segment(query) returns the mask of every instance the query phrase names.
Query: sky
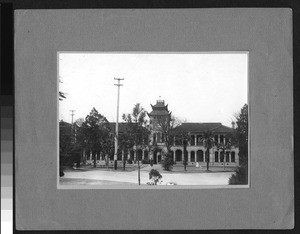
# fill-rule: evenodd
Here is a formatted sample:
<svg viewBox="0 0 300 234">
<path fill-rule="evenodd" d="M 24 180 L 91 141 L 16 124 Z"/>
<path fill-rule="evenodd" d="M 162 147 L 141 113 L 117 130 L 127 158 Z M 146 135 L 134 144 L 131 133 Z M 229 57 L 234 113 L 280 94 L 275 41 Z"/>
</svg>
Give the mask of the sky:
<svg viewBox="0 0 300 234">
<path fill-rule="evenodd" d="M 59 102 L 59 120 L 71 122 L 71 110 L 75 110 L 74 121 L 79 118 L 85 118 L 94 107 L 111 122 L 115 122 L 117 113 L 117 87 L 115 78 L 125 78 L 121 81 L 120 94 L 119 121 L 122 122 L 121 116 L 125 113 L 131 113 L 134 105 L 138 102 L 148 113 L 152 110 L 150 104 L 154 105 L 158 99 L 164 100 L 172 114 L 184 122 L 219 122 L 230 127 L 234 117 L 247 102 L 248 90 L 248 56 L 247 52 L 229 53 L 125 53 L 58 52 L 58 66 L 59 90 L 67 94 L 65 99 Z"/>
</svg>

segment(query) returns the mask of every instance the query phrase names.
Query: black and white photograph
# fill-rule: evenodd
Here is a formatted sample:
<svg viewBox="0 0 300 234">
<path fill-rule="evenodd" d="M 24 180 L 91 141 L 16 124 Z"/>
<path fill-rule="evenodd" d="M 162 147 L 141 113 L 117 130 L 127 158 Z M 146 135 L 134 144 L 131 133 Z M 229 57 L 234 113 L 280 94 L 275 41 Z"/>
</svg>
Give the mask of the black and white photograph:
<svg viewBox="0 0 300 234">
<path fill-rule="evenodd" d="M 148 187 L 188 185 L 193 186 L 223 186 L 231 188 L 248 187 L 248 164 L 249 160 L 248 149 L 248 52 L 201 52 L 197 53 L 139 52 L 64 52 L 57 52 L 58 86 L 59 170 L 59 188 L 94 186 L 100 186 Z"/>
<path fill-rule="evenodd" d="M 294 12 L 287 8 L 227 8 L 172 9 L 109 9 L 19 9 L 14 12 L 14 71 L 15 105 L 12 110 L 15 116 L 14 125 L 15 213 L 15 225 L 18 230 L 44 232 L 50 230 L 64 231 L 139 230 L 256 230 L 293 229 L 295 217 L 293 101 L 293 32 Z"/>
</svg>

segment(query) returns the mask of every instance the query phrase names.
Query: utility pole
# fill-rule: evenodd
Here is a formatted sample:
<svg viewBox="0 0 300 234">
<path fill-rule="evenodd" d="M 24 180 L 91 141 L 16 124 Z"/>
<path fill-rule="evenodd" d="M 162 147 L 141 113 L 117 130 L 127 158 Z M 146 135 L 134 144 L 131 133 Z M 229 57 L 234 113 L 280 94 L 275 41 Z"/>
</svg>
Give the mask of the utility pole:
<svg viewBox="0 0 300 234">
<path fill-rule="evenodd" d="M 73 127 L 73 117 L 75 114 L 74 115 L 75 110 L 70 110 L 71 114 L 70 115 L 72 116 L 72 120 L 71 124 L 72 122 L 71 129 L 71 136 L 72 140 L 74 140 L 73 137 L 74 130 L 73 129 L 74 125 Z"/>
<path fill-rule="evenodd" d="M 120 81 L 125 79 L 123 78 L 114 78 L 114 80 L 118 80 L 118 84 L 113 84 L 116 86 L 118 86 L 117 104 L 117 111 L 116 124 L 116 128 L 115 143 L 114 160 L 114 169 L 117 170 L 117 162 L 118 146 L 118 126 L 119 110 L 119 100 L 120 86 L 123 86 L 123 84 L 120 84 Z"/>
<path fill-rule="evenodd" d="M 74 115 L 75 110 L 71 110 L 69 111 L 73 113 L 69 114 L 72 116 L 72 126 L 73 124 L 73 117 L 75 114 Z"/>
</svg>

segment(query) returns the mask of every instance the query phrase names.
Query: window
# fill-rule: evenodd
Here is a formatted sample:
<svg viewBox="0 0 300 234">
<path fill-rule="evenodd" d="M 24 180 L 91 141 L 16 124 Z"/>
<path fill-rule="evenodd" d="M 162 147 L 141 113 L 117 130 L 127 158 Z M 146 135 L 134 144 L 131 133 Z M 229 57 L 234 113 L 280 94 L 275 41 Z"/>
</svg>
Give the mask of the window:
<svg viewBox="0 0 300 234">
<path fill-rule="evenodd" d="M 147 160 L 148 160 L 148 151 L 144 151 L 144 159 Z"/>
<path fill-rule="evenodd" d="M 182 151 L 180 150 L 176 150 L 176 154 L 175 152 L 176 156 L 176 161 L 182 161 Z"/>
<path fill-rule="evenodd" d="M 193 134 L 191 137 L 191 145 L 195 145 L 195 136 Z"/>
<path fill-rule="evenodd" d="M 235 162 L 235 152 L 231 152 L 231 162 Z"/>
<path fill-rule="evenodd" d="M 218 142 L 218 135 L 215 135 L 214 138 L 215 142 Z"/>
<path fill-rule="evenodd" d="M 219 152 L 215 152 L 215 162 L 219 162 Z"/>
<path fill-rule="evenodd" d="M 137 150 L 137 151 L 136 155 L 137 153 L 137 158 L 138 160 L 142 160 L 142 154 L 143 154 L 141 149 Z"/>
<path fill-rule="evenodd" d="M 161 134 L 159 133 L 157 133 L 157 142 L 161 142 Z"/>
<path fill-rule="evenodd" d="M 195 162 L 195 152 L 193 151 L 191 151 L 191 162 Z"/>
<path fill-rule="evenodd" d="M 196 142 L 197 140 L 197 145 L 202 145 L 202 140 L 201 142 L 202 135 L 197 135 L 197 139 Z"/>
<path fill-rule="evenodd" d="M 226 152 L 226 162 L 229 162 L 229 156 L 230 152 Z"/>
<path fill-rule="evenodd" d="M 221 152 L 220 155 L 220 162 L 224 162 L 224 152 Z"/>
<path fill-rule="evenodd" d="M 223 143 L 224 141 L 224 136 L 222 135 L 220 135 L 220 143 Z"/>
<path fill-rule="evenodd" d="M 203 162 L 204 161 L 203 152 L 202 150 L 198 150 L 197 153 L 197 162 Z"/>
</svg>

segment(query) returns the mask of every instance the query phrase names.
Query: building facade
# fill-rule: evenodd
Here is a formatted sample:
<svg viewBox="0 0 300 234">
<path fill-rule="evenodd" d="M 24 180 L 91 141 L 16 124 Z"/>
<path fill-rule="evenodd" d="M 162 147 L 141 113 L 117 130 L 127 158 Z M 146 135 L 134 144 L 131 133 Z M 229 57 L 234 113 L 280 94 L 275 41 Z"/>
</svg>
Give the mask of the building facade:
<svg viewBox="0 0 300 234">
<path fill-rule="evenodd" d="M 201 139 L 205 131 L 212 131 L 214 136 L 214 141 L 219 143 L 226 143 L 226 139 L 225 136 L 234 132 L 234 124 L 231 128 L 223 125 L 217 122 L 211 123 L 183 123 L 171 130 L 174 131 L 171 149 L 173 160 L 175 164 L 183 164 L 184 158 L 184 148 L 183 141 L 181 137 L 182 134 L 189 136 L 186 146 L 186 157 L 188 165 L 206 165 L 207 161 L 206 154 L 206 149 Z M 164 100 L 157 100 L 156 105 L 151 105 L 152 111 L 148 115 L 150 120 L 149 125 L 150 134 L 149 139 L 149 145 L 146 147 L 137 146 L 129 150 L 121 150 L 118 155 L 118 160 L 120 164 L 123 159 L 130 159 L 135 163 L 138 159 L 146 161 L 152 159 L 154 164 L 159 164 L 162 159 L 163 151 L 166 151 L 166 145 L 164 131 L 163 132 L 164 123 L 167 123 L 171 117 L 171 113 L 168 109 L 168 105 L 165 105 Z M 239 149 L 233 146 L 226 150 L 224 156 L 222 151 L 215 145 L 210 149 L 209 160 L 210 165 L 222 165 L 235 166 L 239 166 L 239 156 L 238 158 Z M 126 123 L 119 123 L 119 134 L 121 134 L 127 130 Z M 100 155 L 97 158 L 97 163 L 101 164 L 101 161 L 105 159 L 105 155 Z M 109 123 L 113 132 L 115 128 L 115 123 Z M 92 162 L 92 156 L 88 155 L 87 161 Z M 109 155 L 109 159 L 113 161 L 113 155 Z"/>
<path fill-rule="evenodd" d="M 187 156 L 187 161 L 188 165 L 193 165 L 197 163 L 202 164 L 206 164 L 206 150 L 201 139 L 205 131 L 213 131 L 215 142 L 221 143 L 225 143 L 226 139 L 225 136 L 234 132 L 234 126 L 231 128 L 225 126 L 220 123 L 183 123 L 173 129 L 176 132 L 190 136 L 186 146 Z M 165 148 L 164 136 L 162 128 L 164 128 L 164 123 L 168 121 L 171 117 L 171 112 L 169 112 L 168 107 L 163 100 L 158 100 L 155 105 L 151 105 L 152 111 L 148 115 L 150 119 L 150 126 L 151 134 L 150 139 L 150 144 L 156 145 L 155 149 L 149 154 L 155 163 L 159 163 L 162 159 L 162 152 Z M 217 145 L 216 145 L 210 149 L 209 159 L 210 165 L 223 165 L 225 160 L 225 165 L 235 166 L 239 166 L 238 148 L 233 146 L 226 150 L 224 157 L 222 150 L 218 149 Z M 176 163 L 183 163 L 184 157 L 184 149 L 182 140 L 179 133 L 176 141 L 176 134 L 174 134 L 173 146 L 170 148 L 173 156 L 173 161 Z"/>
</svg>

